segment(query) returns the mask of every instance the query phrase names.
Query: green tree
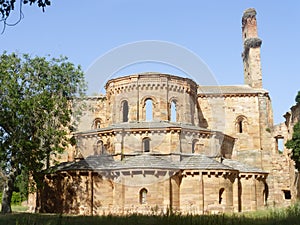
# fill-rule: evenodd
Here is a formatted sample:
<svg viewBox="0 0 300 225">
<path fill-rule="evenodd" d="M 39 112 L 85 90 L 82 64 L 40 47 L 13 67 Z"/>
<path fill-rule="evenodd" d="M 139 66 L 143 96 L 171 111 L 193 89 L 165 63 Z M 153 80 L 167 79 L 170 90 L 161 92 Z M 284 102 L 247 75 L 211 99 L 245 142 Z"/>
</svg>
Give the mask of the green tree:
<svg viewBox="0 0 300 225">
<path fill-rule="evenodd" d="M 286 144 L 285 145 L 288 149 L 292 149 L 292 153 L 291 158 L 295 161 L 297 170 L 298 169 L 300 169 L 300 122 L 298 122 L 294 125 L 292 139 L 288 140 Z"/>
<path fill-rule="evenodd" d="M 2 205 L 2 213 L 11 213 L 11 198 L 17 176 L 23 171 L 29 171 L 36 182 L 40 171 L 49 165 L 52 155 L 63 152 L 71 140 L 68 135 L 74 127 L 71 121 L 72 113 L 70 105 L 70 100 L 79 95 L 83 94 L 85 90 L 84 76 L 80 67 L 76 67 L 64 57 L 59 58 L 33 57 L 27 55 L 9 54 L 3 53 L 0 57 L 0 156 L 2 167 L 6 177 L 3 190 Z"/>
<path fill-rule="evenodd" d="M 295 99 L 296 103 L 300 104 L 300 91 L 298 91 L 298 93 Z"/>
<path fill-rule="evenodd" d="M 50 0 L 18 0 L 20 1 L 14 0 L 0 0 L 0 21 L 3 22 L 4 26 L 2 32 L 3 33 L 7 25 L 9 26 L 13 26 L 20 22 L 23 18 L 22 6 L 27 4 L 32 5 L 36 5 L 42 9 L 44 13 L 45 7 L 50 6 L 51 2 Z M 16 7 L 16 3 L 17 3 L 19 8 L 18 7 L 19 18 L 16 22 L 12 23 L 8 23 L 7 20 Z"/>
<path fill-rule="evenodd" d="M 24 168 L 21 172 L 21 174 L 16 177 L 15 185 L 14 190 L 14 191 L 19 193 L 22 199 L 23 200 L 27 199 L 28 195 L 29 171 L 28 171 L 25 169 Z"/>
<path fill-rule="evenodd" d="M 1 168 L 0 169 L 0 194 L 2 192 L 4 185 L 5 177 L 3 172 Z"/>
</svg>

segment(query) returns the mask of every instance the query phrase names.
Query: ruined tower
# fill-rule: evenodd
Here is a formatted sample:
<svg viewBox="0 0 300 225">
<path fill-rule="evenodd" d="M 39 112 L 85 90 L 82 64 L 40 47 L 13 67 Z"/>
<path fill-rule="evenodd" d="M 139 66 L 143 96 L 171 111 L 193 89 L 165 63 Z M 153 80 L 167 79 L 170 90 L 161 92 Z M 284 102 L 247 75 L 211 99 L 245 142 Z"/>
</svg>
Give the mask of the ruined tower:
<svg viewBox="0 0 300 225">
<path fill-rule="evenodd" d="M 250 9 L 245 10 L 242 19 L 242 39 L 243 37 L 244 50 L 242 55 L 243 59 L 244 69 L 244 77 L 245 83 L 254 88 L 262 88 L 262 77 L 260 57 L 260 47 L 262 43 L 261 39 L 257 36 L 256 10 L 252 8 L 248 8 Z"/>
<path fill-rule="evenodd" d="M 258 37 L 257 30 L 256 11 L 252 7 L 244 11 L 242 19 L 242 34 L 244 50 L 242 55 L 243 59 L 244 69 L 244 79 L 246 84 L 255 89 L 258 89 L 258 102 L 259 122 L 260 138 L 260 150 L 264 150 L 271 151 L 270 133 L 266 131 L 273 125 L 273 116 L 270 97 L 269 97 L 268 93 L 263 90 L 262 79 L 261 63 L 260 54 L 260 48 L 263 41 Z"/>
</svg>

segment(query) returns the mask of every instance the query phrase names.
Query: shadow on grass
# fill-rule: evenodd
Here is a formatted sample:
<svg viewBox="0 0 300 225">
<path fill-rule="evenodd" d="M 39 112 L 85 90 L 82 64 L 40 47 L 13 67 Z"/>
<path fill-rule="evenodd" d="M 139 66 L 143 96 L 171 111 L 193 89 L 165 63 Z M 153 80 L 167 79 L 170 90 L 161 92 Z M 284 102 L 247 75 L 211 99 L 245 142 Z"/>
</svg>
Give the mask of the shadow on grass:
<svg viewBox="0 0 300 225">
<path fill-rule="evenodd" d="M 0 215 L 0 224 L 7 225 L 87 225 L 101 224 L 108 225 L 132 225 L 154 225 L 159 224 L 163 225 L 167 224 L 178 225 L 194 225 L 198 224 L 213 225 L 261 225 L 280 225 L 282 224 L 287 225 L 300 224 L 299 210 L 294 215 L 286 211 L 272 211 L 263 216 L 256 217 L 258 216 L 240 214 L 224 215 L 204 215 L 194 216 L 190 215 L 184 216 L 175 215 L 167 216 L 143 216 L 139 215 L 121 216 L 68 216 L 53 214 L 54 215 L 46 214 L 38 214 L 20 213 L 5 215 Z"/>
</svg>

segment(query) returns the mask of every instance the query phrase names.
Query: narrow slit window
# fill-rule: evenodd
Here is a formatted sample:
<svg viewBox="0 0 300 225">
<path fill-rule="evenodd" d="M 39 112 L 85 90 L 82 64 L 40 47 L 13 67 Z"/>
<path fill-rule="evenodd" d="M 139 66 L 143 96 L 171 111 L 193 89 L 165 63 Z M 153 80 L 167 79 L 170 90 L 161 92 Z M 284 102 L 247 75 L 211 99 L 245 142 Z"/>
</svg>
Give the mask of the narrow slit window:
<svg viewBox="0 0 300 225">
<path fill-rule="evenodd" d="M 236 123 L 236 132 L 239 133 L 247 133 L 247 118 L 244 116 L 239 116 L 238 118 L 237 116 Z"/>
<path fill-rule="evenodd" d="M 243 133 L 243 121 L 242 120 L 238 122 L 238 129 L 239 133 Z"/>
<path fill-rule="evenodd" d="M 122 121 L 124 122 L 128 122 L 128 115 L 129 109 L 128 102 L 127 101 L 123 101 L 122 108 L 122 112 L 123 116 L 122 114 L 123 118 Z"/>
<path fill-rule="evenodd" d="M 143 151 L 146 152 L 150 152 L 150 139 L 149 138 L 145 138 L 144 140 L 143 138 Z"/>
<path fill-rule="evenodd" d="M 225 189 L 223 188 L 222 187 L 219 191 L 219 204 L 220 204 L 224 203 L 223 197 Z"/>
<path fill-rule="evenodd" d="M 171 104 L 170 108 L 171 107 L 170 111 L 171 115 L 170 118 L 171 122 L 177 122 L 177 111 L 176 102 L 174 101 L 172 101 Z"/>
<path fill-rule="evenodd" d="M 192 153 L 195 153 L 197 149 L 198 140 L 193 140 L 192 145 Z"/>
</svg>

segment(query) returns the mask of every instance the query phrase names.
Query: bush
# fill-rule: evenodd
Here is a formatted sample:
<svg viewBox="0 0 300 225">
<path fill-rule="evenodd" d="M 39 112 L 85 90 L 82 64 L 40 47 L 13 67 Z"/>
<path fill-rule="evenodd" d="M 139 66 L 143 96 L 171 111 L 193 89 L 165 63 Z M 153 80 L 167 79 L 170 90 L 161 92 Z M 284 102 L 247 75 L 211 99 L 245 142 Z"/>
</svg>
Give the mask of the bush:
<svg viewBox="0 0 300 225">
<path fill-rule="evenodd" d="M 12 205 L 21 205 L 22 202 L 26 200 L 26 197 L 23 196 L 21 192 L 13 192 L 11 202 Z"/>
<path fill-rule="evenodd" d="M 22 202 L 26 200 L 27 199 L 23 197 L 20 192 L 13 192 L 11 202 L 12 205 L 21 205 Z M 2 192 L 0 192 L 0 205 L 2 202 Z"/>
</svg>

